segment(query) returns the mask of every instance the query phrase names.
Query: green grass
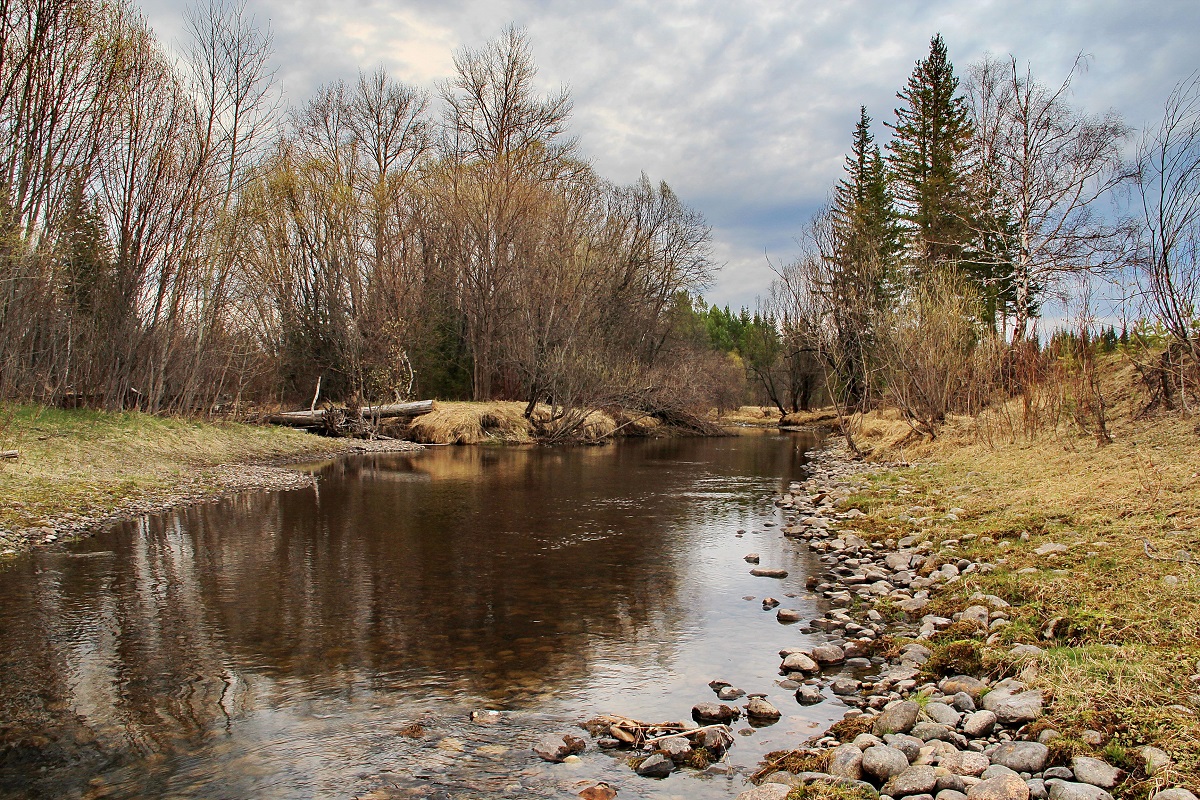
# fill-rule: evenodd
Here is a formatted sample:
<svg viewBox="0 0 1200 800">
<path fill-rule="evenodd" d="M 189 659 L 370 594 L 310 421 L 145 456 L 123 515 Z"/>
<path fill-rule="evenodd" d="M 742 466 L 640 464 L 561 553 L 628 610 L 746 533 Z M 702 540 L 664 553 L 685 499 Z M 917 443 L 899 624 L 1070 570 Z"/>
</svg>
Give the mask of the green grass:
<svg viewBox="0 0 1200 800">
<path fill-rule="evenodd" d="M 26 405 L 0 404 L 0 450 L 19 450 L 19 459 L 0 461 L 0 529 L 17 530 L 77 516 L 95 517 L 111 513 L 126 503 L 162 495 L 182 485 L 201 491 L 214 482 L 206 470 L 221 464 L 259 462 L 321 451 L 335 451 L 347 446 L 338 440 L 320 439 L 309 434 L 283 428 L 154 416 L 135 412 L 109 413 L 87 410 L 65 410 Z"/>
</svg>

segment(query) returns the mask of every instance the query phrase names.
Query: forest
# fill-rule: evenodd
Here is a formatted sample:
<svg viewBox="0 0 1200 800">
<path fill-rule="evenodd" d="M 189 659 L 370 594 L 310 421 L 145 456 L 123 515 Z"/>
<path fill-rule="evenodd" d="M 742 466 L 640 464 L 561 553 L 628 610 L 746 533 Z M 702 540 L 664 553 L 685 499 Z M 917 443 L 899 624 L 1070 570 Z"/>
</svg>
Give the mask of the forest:
<svg viewBox="0 0 1200 800">
<path fill-rule="evenodd" d="M 1087 64 L 1082 55 L 1063 79 L 1045 83 L 1013 57 L 986 57 L 957 75 L 940 34 L 903 87 L 883 145 L 862 107 L 840 181 L 823 211 L 797 229 L 801 247 L 754 310 L 709 307 L 702 298 L 716 270 L 709 224 L 664 182 L 613 183 L 597 173 L 569 129 L 573 101 L 566 90 L 540 94 L 531 41 L 514 25 L 481 48 L 455 51 L 453 76 L 431 90 L 407 84 L 379 69 L 325 85 L 297 106 L 285 101 L 273 65 L 272 36 L 237 0 L 214 0 L 189 12 L 181 53 L 168 52 L 132 3 L 94 0 L 0 0 L 0 397 L 51 404 L 210 415 L 329 400 L 365 405 L 415 398 L 513 400 L 565 409 L 624 408 L 666 415 L 718 412 L 752 402 L 788 413 L 831 401 L 843 416 L 886 403 L 898 407 L 915 431 L 933 436 L 944 417 L 1028 392 L 1070 361 L 1076 416 L 1104 439 L 1104 399 L 1088 366 L 1100 342 L 1128 351 L 1158 405 L 1187 404 L 1198 388 L 1200 85 L 1194 75 L 1167 98 L 1162 119 L 1139 133 L 1112 111 L 1094 114 L 1072 104 L 1072 85 Z M 1038 327 L 1046 303 L 1065 310 L 1053 325 Z M 1113 288 L 1120 302 L 1096 300 Z"/>
</svg>

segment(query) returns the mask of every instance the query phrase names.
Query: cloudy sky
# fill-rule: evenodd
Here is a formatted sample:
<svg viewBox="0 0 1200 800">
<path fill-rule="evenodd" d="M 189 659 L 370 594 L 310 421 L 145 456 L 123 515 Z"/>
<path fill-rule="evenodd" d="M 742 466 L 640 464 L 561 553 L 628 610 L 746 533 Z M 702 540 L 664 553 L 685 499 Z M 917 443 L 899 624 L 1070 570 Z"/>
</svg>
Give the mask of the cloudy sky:
<svg viewBox="0 0 1200 800">
<path fill-rule="evenodd" d="M 397 79 L 431 89 L 451 74 L 454 49 L 480 46 L 514 21 L 528 30 L 545 90 L 568 86 L 575 101 L 574 132 L 601 175 L 620 182 L 634 181 L 643 170 L 654 180 L 666 180 L 688 204 L 703 212 L 712 226 L 717 259 L 725 264 L 706 296 L 713 302 L 752 305 L 772 280 L 768 261 L 787 260 L 796 250 L 795 238 L 839 178 L 860 103 L 866 105 L 882 141 L 900 89 L 934 33 L 941 31 L 959 75 L 982 54 L 1013 55 L 1047 83 L 1061 81 L 1078 53 L 1091 55 L 1089 70 L 1075 81 L 1075 102 L 1090 111 L 1118 110 L 1137 129 L 1158 116 L 1171 87 L 1200 67 L 1195 37 L 1200 28 L 1200 2 L 1164 0 L 1064 0 L 1029 2 L 956 2 L 797 0 L 790 2 L 685 2 L 662 0 L 247 0 L 248 12 L 273 29 L 279 72 L 291 103 L 301 103 L 318 85 L 382 65 Z M 143 0 L 142 7 L 167 45 L 180 40 L 185 0 Z"/>
</svg>

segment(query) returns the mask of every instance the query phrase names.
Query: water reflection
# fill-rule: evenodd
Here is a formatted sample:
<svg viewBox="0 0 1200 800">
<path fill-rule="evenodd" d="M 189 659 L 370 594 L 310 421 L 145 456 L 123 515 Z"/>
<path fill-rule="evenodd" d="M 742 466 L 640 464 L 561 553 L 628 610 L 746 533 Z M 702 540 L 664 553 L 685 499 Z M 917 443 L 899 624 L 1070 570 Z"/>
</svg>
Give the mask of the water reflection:
<svg viewBox="0 0 1200 800">
<path fill-rule="evenodd" d="M 747 583 L 739 551 L 767 547 L 764 557 L 804 568 L 775 537 L 753 544 L 732 539 L 734 528 L 750 528 L 770 515 L 762 499 L 801 470 L 808 439 L 762 436 L 711 440 L 662 440 L 580 449 L 444 448 L 413 456 L 374 456 L 317 465 L 318 489 L 246 496 L 128 524 L 66 552 L 43 552 L 14 564 L 0 579 L 0 791 L 13 796 L 348 797 L 347 782 L 399 768 L 409 779 L 450 751 L 448 764 L 486 773 L 526 791 L 541 772 L 516 745 L 510 760 L 484 769 L 450 747 L 437 750 L 396 737 L 398 724 L 420 718 L 433 731 L 471 707 L 511 709 L 516 730 L 587 709 L 676 714 L 697 700 L 693 687 L 716 671 L 761 681 L 772 668 L 742 666 L 740 647 L 781 632 L 731 600 L 762 585 Z M 453 728 L 443 731 L 459 742 L 472 733 Z M 506 749 L 478 744 L 496 758 Z"/>
</svg>

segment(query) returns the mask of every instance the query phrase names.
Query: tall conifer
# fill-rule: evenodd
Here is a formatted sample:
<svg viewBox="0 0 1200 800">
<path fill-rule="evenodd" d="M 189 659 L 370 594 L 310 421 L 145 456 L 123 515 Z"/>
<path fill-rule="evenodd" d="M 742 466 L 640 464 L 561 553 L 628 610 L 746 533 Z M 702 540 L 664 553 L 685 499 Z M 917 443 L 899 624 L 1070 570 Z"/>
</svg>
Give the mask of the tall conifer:
<svg viewBox="0 0 1200 800">
<path fill-rule="evenodd" d="M 889 145 L 889 166 L 894 177 L 893 189 L 908 232 L 909 261 L 919 274 L 943 266 L 957 268 L 970 241 L 970 205 L 966 190 L 972 135 L 972 122 L 966 101 L 958 92 L 959 83 L 948 57 L 944 41 L 939 33 L 931 39 L 929 57 L 918 62 L 905 89 L 896 95 L 902 104 L 895 111 L 894 138 Z"/>
</svg>

